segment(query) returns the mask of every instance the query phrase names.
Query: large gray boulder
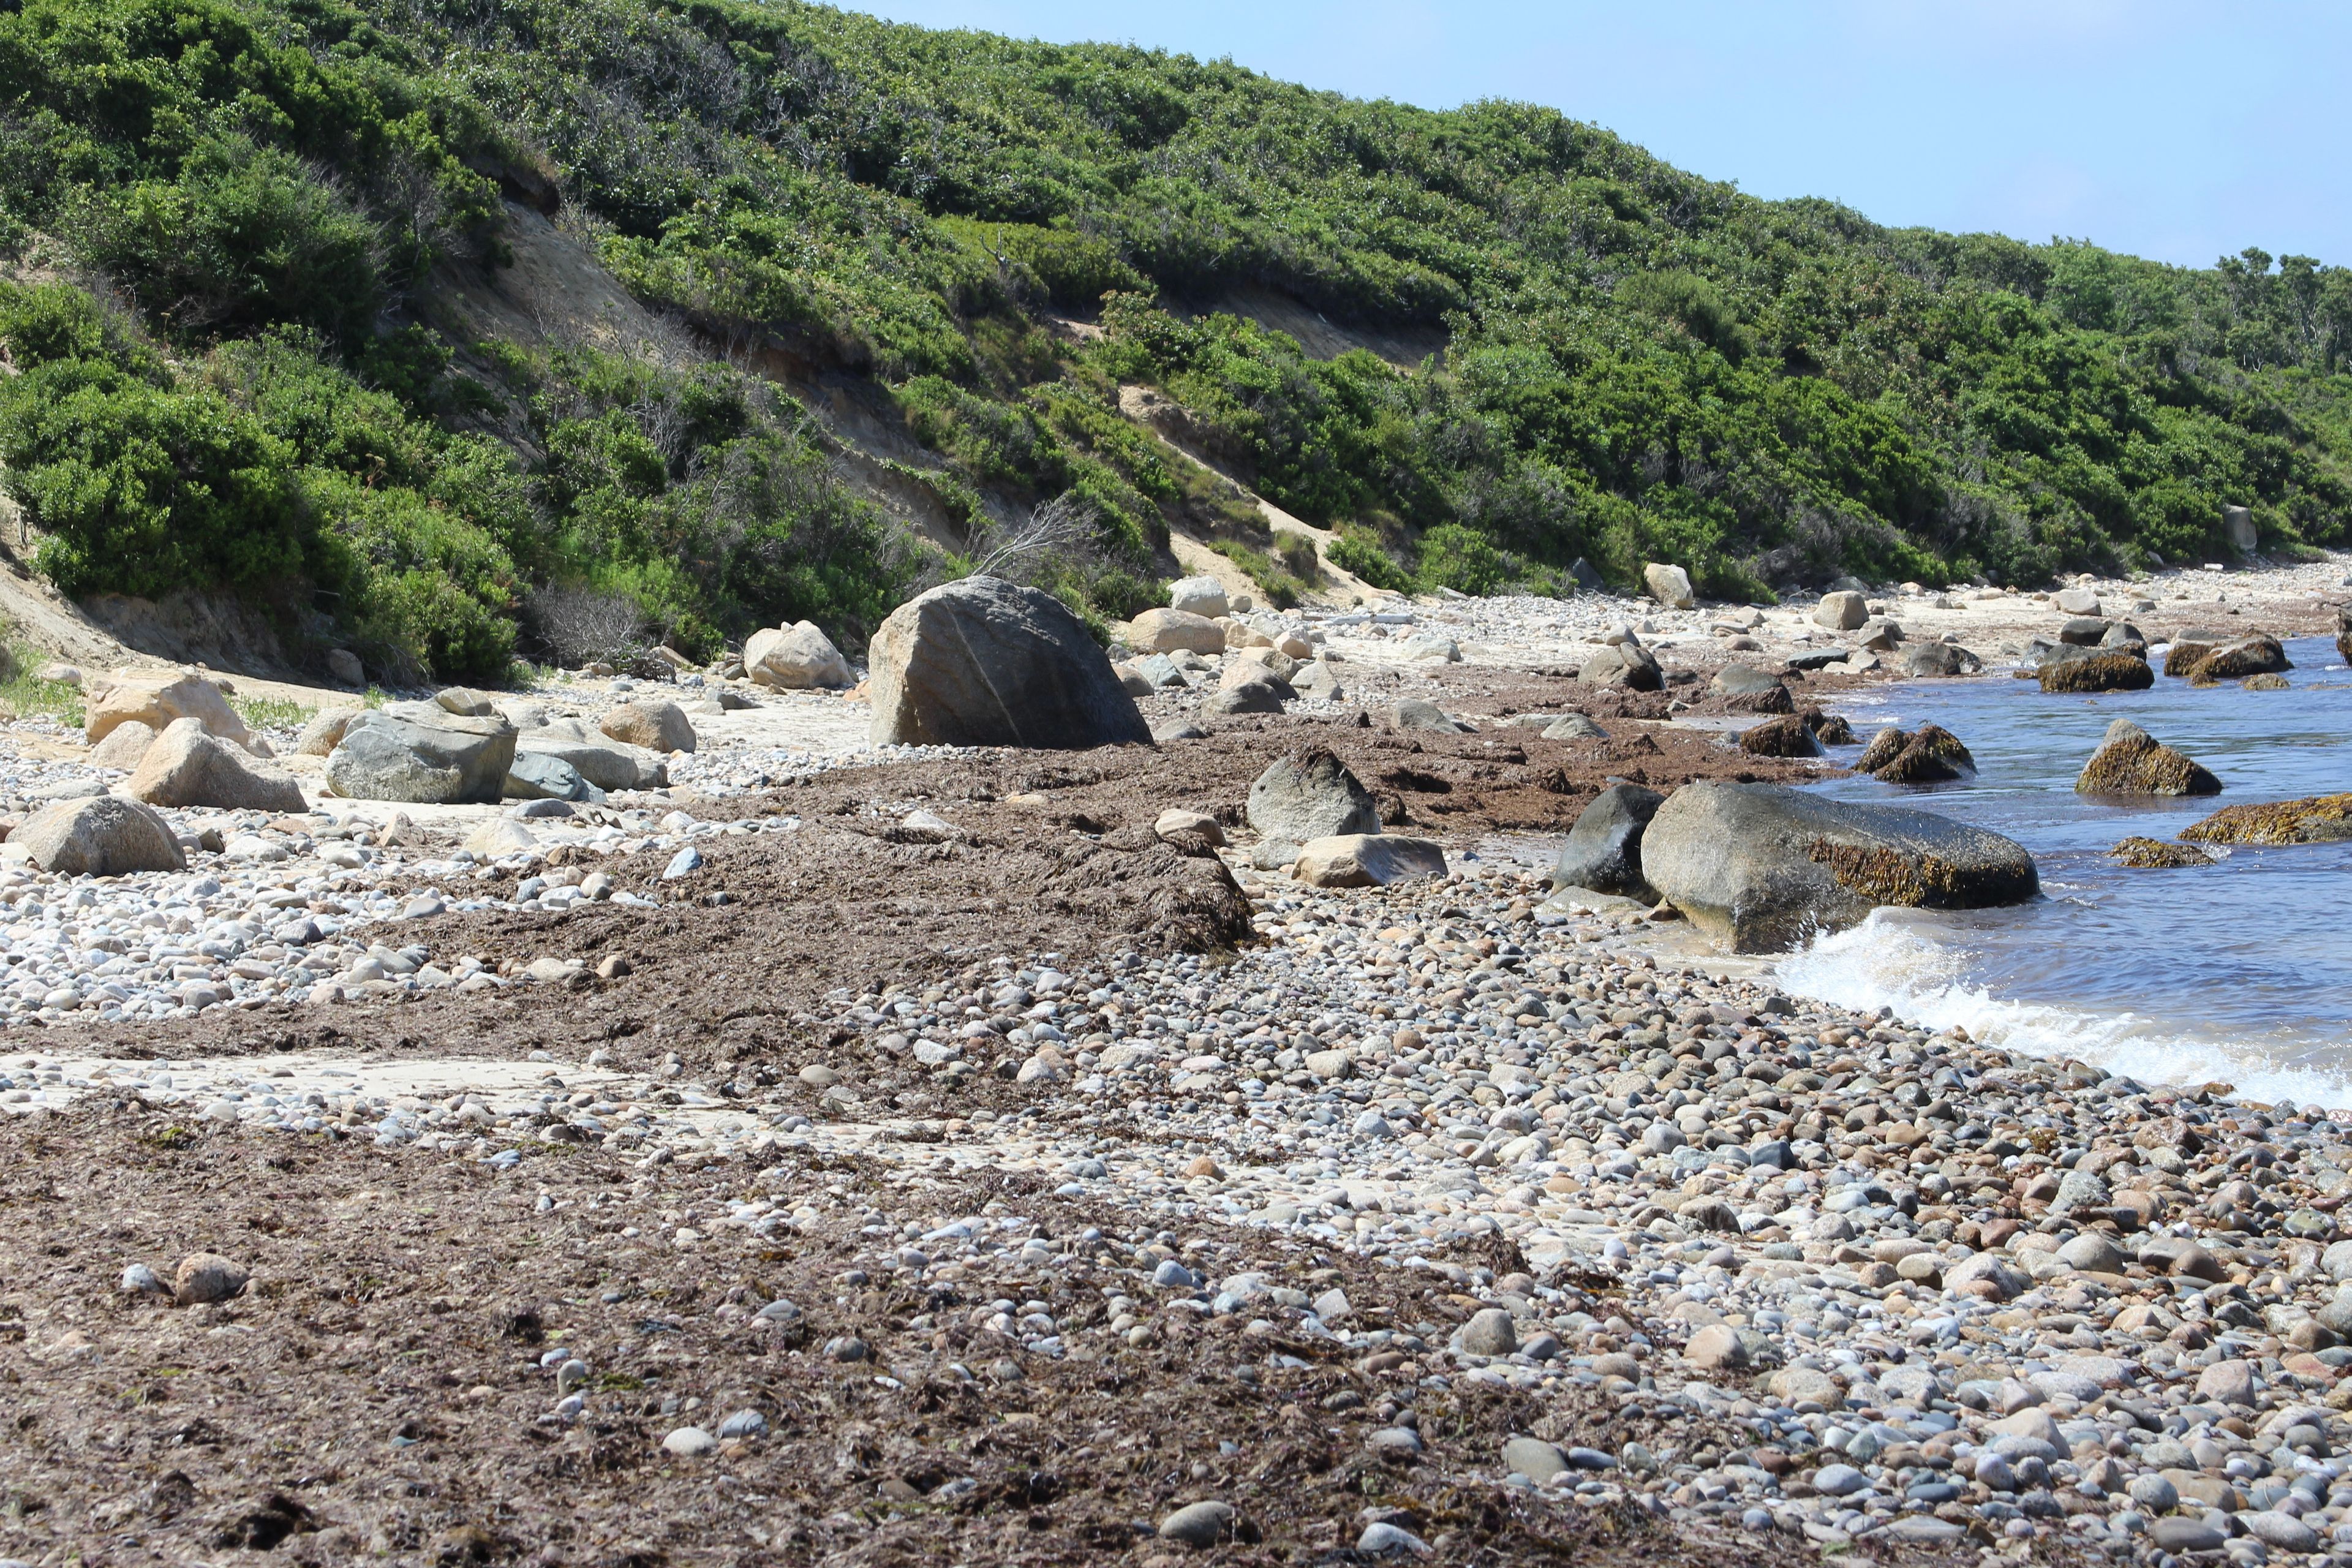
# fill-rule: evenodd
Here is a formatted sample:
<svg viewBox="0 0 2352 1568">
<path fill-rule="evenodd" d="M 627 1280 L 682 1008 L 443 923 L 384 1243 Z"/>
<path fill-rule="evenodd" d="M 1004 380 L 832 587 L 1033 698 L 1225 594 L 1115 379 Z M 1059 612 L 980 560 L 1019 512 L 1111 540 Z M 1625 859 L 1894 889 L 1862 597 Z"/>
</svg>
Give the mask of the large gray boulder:
<svg viewBox="0 0 2352 1568">
<path fill-rule="evenodd" d="M 518 751 L 502 788 L 505 798 L 521 800 L 551 799 L 571 802 L 602 803 L 604 792 L 588 783 L 570 763 L 551 754 Z"/>
<path fill-rule="evenodd" d="M 1643 875 L 1641 845 L 1645 831 L 1666 795 L 1631 783 L 1608 787 L 1579 816 L 1549 878 L 1555 889 L 1572 887 L 1656 903 L 1660 896 Z"/>
<path fill-rule="evenodd" d="M 515 742 L 515 757 L 540 756 L 565 762 L 590 784 L 605 791 L 641 790 L 662 787 L 668 781 L 665 760 L 646 750 L 600 735 L 589 735 L 577 722 L 566 721 L 522 731 Z"/>
<path fill-rule="evenodd" d="M 304 812 L 308 807 L 300 788 L 291 777 L 260 771 L 248 764 L 249 753 L 207 733 L 200 718 L 176 719 L 147 747 L 124 786 L 124 793 L 149 805 L 177 808 L 197 807 L 238 810 L 257 810 L 281 814 Z"/>
<path fill-rule="evenodd" d="M 873 742 L 1071 749 L 1151 742 L 1149 727 L 1078 616 L 1049 594 L 977 575 L 934 588 L 894 610 L 872 639 L 868 658 Z"/>
<path fill-rule="evenodd" d="M 1812 934 L 1851 927 L 1880 905 L 1961 910 L 2021 902 L 2038 892 L 2038 875 L 2030 853 L 2011 839 L 1932 814 L 1908 809 L 1840 802 L 1772 784 L 1696 783 L 1676 791 L 1659 808 L 1642 838 L 1642 870 L 1653 888 L 1701 929 L 1742 952 L 1780 951 L 1799 946 Z"/>
<path fill-rule="evenodd" d="M 1370 793 L 1332 752 L 1319 748 L 1276 761 L 1252 784 L 1244 813 L 1250 826 L 1266 839 L 1303 845 L 1320 838 L 1381 832 L 1377 805 Z"/>
<path fill-rule="evenodd" d="M 517 731 L 500 716 L 475 717 L 450 713 L 435 702 L 396 703 L 354 715 L 325 763 L 326 781 L 341 797 L 426 804 L 496 803 L 515 756 Z"/>
<path fill-rule="evenodd" d="M 112 795 L 100 795 L 59 802 L 37 812 L 10 836 L 11 847 L 21 847 L 39 869 L 58 875 L 109 877 L 144 872 L 184 870 L 185 858 L 172 828 L 155 810 L 142 803 Z"/>
</svg>

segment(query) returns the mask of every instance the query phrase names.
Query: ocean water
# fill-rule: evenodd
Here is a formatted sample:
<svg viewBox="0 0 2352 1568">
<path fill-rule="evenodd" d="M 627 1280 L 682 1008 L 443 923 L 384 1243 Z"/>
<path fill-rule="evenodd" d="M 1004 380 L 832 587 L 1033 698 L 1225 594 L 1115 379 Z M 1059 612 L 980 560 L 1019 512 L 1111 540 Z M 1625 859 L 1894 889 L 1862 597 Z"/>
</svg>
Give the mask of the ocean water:
<svg viewBox="0 0 2352 1568">
<path fill-rule="evenodd" d="M 2028 1054 L 2072 1056 L 2149 1082 L 2228 1081 L 2253 1099 L 2352 1108 L 2352 844 L 2235 849 L 2213 867 L 2133 871 L 2104 853 L 2131 834 L 2164 839 L 2221 805 L 2352 791 L 2352 674 L 2327 637 L 2289 640 L 2289 691 L 2247 691 L 2231 683 L 2200 691 L 2164 677 L 2147 692 L 2064 697 L 2003 675 L 1957 681 L 1893 683 L 1836 704 L 1864 742 L 1882 725 L 1941 724 L 1968 744 L 1980 769 L 1974 780 L 1908 788 L 1858 776 L 1819 786 L 1833 797 L 1919 806 L 2005 834 L 2027 846 L 2039 866 L 2043 896 L 2018 908 L 1960 913 L 1888 910 L 1777 962 L 1776 977 L 1790 990 L 1856 1007 L 1891 1006 L 1898 1016 Z M 2077 795 L 2073 783 L 2112 720 L 2126 717 L 2211 768 L 2226 786 L 2219 797 L 2131 801 Z"/>
</svg>

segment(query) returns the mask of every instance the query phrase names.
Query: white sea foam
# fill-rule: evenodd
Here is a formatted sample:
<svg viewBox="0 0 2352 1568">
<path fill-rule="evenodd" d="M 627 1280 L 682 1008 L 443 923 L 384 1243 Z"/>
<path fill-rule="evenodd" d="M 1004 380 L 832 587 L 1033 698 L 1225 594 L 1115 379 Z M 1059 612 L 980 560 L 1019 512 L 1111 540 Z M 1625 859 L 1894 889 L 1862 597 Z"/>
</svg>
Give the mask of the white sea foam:
<svg viewBox="0 0 2352 1568">
<path fill-rule="evenodd" d="M 2332 1109 L 2352 1106 L 2352 1083 L 2340 1073 L 2282 1065 L 2258 1043 L 2203 1036 L 2179 1025 L 2127 1012 L 2103 1015 L 2057 1005 L 2006 999 L 1966 980 L 1967 956 L 1927 915 L 1881 909 L 1849 931 L 1819 938 L 1809 947 L 1778 962 L 1774 976 L 1788 991 L 1861 1011 L 1886 1007 L 1908 1022 L 1934 1029 L 1959 1026 L 1979 1043 L 2029 1056 L 2072 1058 L 2149 1084 L 2229 1081 L 2246 1098 L 2267 1102 L 2315 1103 Z"/>
</svg>

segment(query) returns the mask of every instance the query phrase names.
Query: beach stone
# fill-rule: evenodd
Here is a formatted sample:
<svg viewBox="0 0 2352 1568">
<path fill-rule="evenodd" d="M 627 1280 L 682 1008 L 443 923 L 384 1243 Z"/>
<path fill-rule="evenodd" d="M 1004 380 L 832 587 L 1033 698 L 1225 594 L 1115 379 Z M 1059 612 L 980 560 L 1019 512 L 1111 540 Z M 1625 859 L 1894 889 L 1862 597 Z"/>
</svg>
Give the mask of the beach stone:
<svg viewBox="0 0 2352 1568">
<path fill-rule="evenodd" d="M 2237 1514 L 2237 1522 L 2246 1533 L 2267 1545 L 2294 1553 L 2311 1553 L 2319 1548 L 2321 1538 L 2316 1531 L 2293 1515 L 2275 1510 L 2259 1510 Z"/>
<path fill-rule="evenodd" d="M 2113 720 L 2103 741 L 2083 769 L 2075 786 L 2078 793 L 2101 795 L 2199 795 L 2221 793 L 2222 784 L 2213 773 L 2176 749 L 2158 743 L 2147 731 L 2126 719 Z"/>
<path fill-rule="evenodd" d="M 868 660 L 874 744 L 989 745 L 1076 750 L 1108 744 L 1150 743 L 1150 731 L 1077 616 L 1050 595 L 989 577 L 970 577 L 932 589 L 894 610 L 871 640 Z"/>
<path fill-rule="evenodd" d="M 94 767 L 111 768 L 126 772 L 134 770 L 156 736 L 156 731 L 142 721 L 130 721 L 118 725 L 91 749 L 89 762 Z"/>
<path fill-rule="evenodd" d="M 754 631 L 745 641 L 742 658 L 743 674 L 756 684 L 776 689 L 802 689 L 850 687 L 856 678 L 847 661 L 826 634 L 811 621 L 802 620 L 790 626 Z"/>
<path fill-rule="evenodd" d="M 1214 816 L 1197 811 L 1173 807 L 1162 811 L 1154 822 L 1154 835 L 1163 839 L 1179 833 L 1197 834 L 1213 847 L 1223 847 L 1227 841 L 1223 826 Z"/>
<path fill-rule="evenodd" d="M 1432 634 L 1423 634 L 1408 637 L 1396 646 L 1395 652 L 1399 658 L 1410 662 L 1460 662 L 1462 656 L 1457 643 L 1452 638 Z"/>
<path fill-rule="evenodd" d="M 365 710 L 352 707 L 317 710 L 306 721 L 299 733 L 295 748 L 296 754 L 323 756 L 329 755 L 342 738 L 351 721 Z"/>
<path fill-rule="evenodd" d="M 1401 731 L 1420 731 L 1452 735 L 1469 731 L 1470 727 L 1453 718 L 1433 703 L 1420 699 L 1406 699 L 1395 704 L 1390 714 L 1391 727 Z"/>
<path fill-rule="evenodd" d="M 1212 1500 L 1191 1503 L 1165 1516 L 1158 1525 L 1159 1537 L 1199 1549 L 1213 1546 L 1228 1538 L 1233 1531 L 1236 1515 L 1231 1504 Z"/>
<path fill-rule="evenodd" d="M 482 825 L 467 837 L 463 847 L 478 856 L 491 859 L 529 853 L 537 847 L 537 840 L 529 829 L 517 820 L 502 817 Z"/>
<path fill-rule="evenodd" d="M 1869 618 L 1867 600 L 1863 593 L 1848 590 L 1840 590 L 1823 594 L 1812 616 L 1813 623 L 1833 631 L 1849 631 L 1860 628 Z"/>
<path fill-rule="evenodd" d="M 173 1292 L 175 1302 L 182 1307 L 215 1303 L 231 1299 L 246 1288 L 249 1277 L 247 1269 L 234 1260 L 216 1253 L 198 1252 L 181 1258 L 173 1273 Z"/>
<path fill-rule="evenodd" d="M 1478 1310 L 1456 1331 L 1456 1347 L 1466 1353 L 1492 1357 L 1507 1356 L 1517 1350 L 1518 1343 L 1510 1312 L 1506 1308 L 1489 1307 Z"/>
<path fill-rule="evenodd" d="M 1140 613 L 1129 626 L 1125 638 L 1130 647 L 1143 653 L 1171 653 L 1183 649 L 1204 656 L 1222 653 L 1226 646 L 1226 634 L 1213 617 L 1173 608 L 1152 608 Z"/>
<path fill-rule="evenodd" d="M 2103 613 L 2101 602 L 2095 591 L 2086 587 L 2073 587 L 2059 592 L 2052 596 L 2052 605 L 2061 612 L 2070 616 L 2098 616 Z"/>
<path fill-rule="evenodd" d="M 746 1408 L 736 1411 L 726 1418 L 718 1429 L 717 1436 L 721 1440 L 744 1440 L 767 1436 L 770 1431 L 770 1424 L 764 1415 L 756 1409 Z"/>
<path fill-rule="evenodd" d="M 200 676 L 173 672 L 120 671 L 89 678 L 84 686 L 85 741 L 95 745 L 123 721 L 140 721 L 159 734 L 178 719 L 195 718 L 208 734 L 241 746 L 249 744 L 252 733 L 215 683 Z"/>
<path fill-rule="evenodd" d="M 1853 1464 L 1832 1463 L 1821 1467 L 1813 1472 L 1811 1479 L 1815 1489 L 1822 1495 L 1832 1497 L 1845 1497 L 1862 1489 L 1868 1484 L 1866 1476 Z"/>
<path fill-rule="evenodd" d="M 1642 839 L 1643 871 L 1652 887 L 1702 930 L 1744 952 L 1787 950 L 1819 930 L 1843 930 L 1882 905 L 1953 909 L 2014 903 L 2034 896 L 2039 882 L 2032 857 L 2015 841 L 1926 812 L 1830 800 L 1778 785 L 1695 783 L 1677 790 L 1658 808 Z"/>
<path fill-rule="evenodd" d="M 1608 739 L 1607 731 L 1589 716 L 1581 713 L 1570 713 L 1560 717 L 1541 730 L 1541 738 L 1553 741 Z"/>
<path fill-rule="evenodd" d="M 1748 1364 L 1749 1355 L 1737 1331 L 1725 1324 L 1710 1324 L 1701 1328 L 1692 1334 L 1682 1353 L 1685 1360 L 1704 1372 L 1743 1370 Z"/>
<path fill-rule="evenodd" d="M 1966 1531 L 1960 1523 L 1924 1514 L 1899 1516 L 1879 1532 L 1879 1536 L 1904 1545 L 1928 1547 L 1954 1546 L 1966 1538 Z"/>
<path fill-rule="evenodd" d="M 159 813 L 145 804 L 111 795 L 61 801 L 42 808 L 7 837 L 11 847 L 21 847 L 32 863 L 43 871 L 68 876 L 113 877 L 136 873 L 184 870 L 186 862 L 175 835 Z"/>
<path fill-rule="evenodd" d="M 1980 1252 L 1946 1269 L 1943 1276 L 1943 1289 L 1947 1294 L 1958 1293 L 1969 1287 L 1980 1284 L 1986 1288 L 1983 1293 L 1993 1300 L 2005 1301 L 2024 1291 L 2031 1284 L 2030 1279 L 1990 1252 Z"/>
<path fill-rule="evenodd" d="M 2165 1513 L 2177 1507 L 2180 1497 L 2173 1484 L 2159 1473 L 2145 1472 L 2131 1479 L 2127 1485 L 2127 1496 L 2134 1504 L 2153 1512 Z"/>
<path fill-rule="evenodd" d="M 1578 678 L 1581 683 L 1598 687 L 1654 691 L 1664 689 L 1664 671 L 1650 651 L 1631 640 L 1602 647 L 1580 668 Z"/>
<path fill-rule="evenodd" d="M 515 753 L 517 731 L 501 718 L 473 718 L 446 713 L 427 702 L 363 711 L 349 721 L 343 736 L 326 759 L 325 776 L 333 792 L 345 798 L 433 804 L 494 803 L 499 799 Z"/>
<path fill-rule="evenodd" d="M 1558 1446 L 1530 1436 L 1519 1436 L 1508 1438 L 1503 1446 L 1502 1458 L 1507 1473 L 1523 1476 L 1540 1484 L 1571 1468 L 1567 1456 Z"/>
<path fill-rule="evenodd" d="M 642 699 L 619 704 L 605 712 L 598 726 L 604 734 L 614 740 L 657 752 L 693 752 L 698 745 L 695 731 L 685 712 L 673 701 Z"/>
<path fill-rule="evenodd" d="M 2162 1236 L 2150 1237 L 2137 1248 L 2137 1258 L 2155 1273 L 2200 1279 L 2218 1283 L 2227 1277 L 2220 1262 L 2205 1247 L 2186 1237 Z"/>
<path fill-rule="evenodd" d="M 2061 1261 L 2080 1271 L 2114 1274 L 2122 1272 L 2126 1262 L 2123 1253 L 2110 1239 L 2095 1231 L 2084 1231 L 2062 1245 L 2056 1255 Z"/>
<path fill-rule="evenodd" d="M 1354 1550 L 1359 1555 L 1372 1557 L 1407 1555 L 1416 1558 L 1428 1558 L 1435 1555 L 1435 1549 L 1419 1536 L 1400 1525 L 1389 1521 L 1375 1521 L 1367 1524 L 1360 1535 Z"/>
<path fill-rule="evenodd" d="M 1656 903 L 1659 896 L 1642 873 L 1641 839 L 1666 795 L 1633 784 L 1611 785 L 1580 814 L 1549 875 L 1554 889 L 1572 887 Z"/>
<path fill-rule="evenodd" d="M 147 748 L 123 788 L 132 797 L 156 806 L 261 811 L 276 814 L 300 814 L 308 805 L 296 781 L 280 774 L 264 774 L 248 766 L 242 751 L 207 733 L 199 719 L 174 720 Z"/>
<path fill-rule="evenodd" d="M 1373 796 L 1331 752 L 1318 747 L 1276 760 L 1251 784 L 1244 815 L 1249 826 L 1264 837 L 1303 845 L 1318 839 L 1357 835 L 1376 835 L 1381 830 Z"/>
<path fill-rule="evenodd" d="M 2047 1445 L 2061 1455 L 2066 1452 L 2066 1446 L 2054 1419 L 2045 1409 L 2029 1406 L 1991 1424 L 1990 1429 L 1994 1434 L 2025 1438 Z"/>
<path fill-rule="evenodd" d="M 2196 1394 L 2201 1400 L 2211 1400 L 2230 1405 L 2250 1406 L 2254 1403 L 2254 1377 L 2252 1363 L 2241 1359 L 2232 1359 L 2217 1363 L 2202 1370 L 2196 1384 Z"/>
<path fill-rule="evenodd" d="M 2053 1215 L 2064 1215 L 2085 1207 L 2105 1207 L 2109 1194 L 2105 1183 L 2095 1173 L 2079 1168 L 2067 1170 L 2061 1179 L 2048 1212 Z"/>
<path fill-rule="evenodd" d="M 1434 840 L 1381 834 L 1351 834 L 1311 839 L 1302 845 L 1291 867 L 1295 878 L 1312 886 L 1325 888 L 1386 886 L 1417 879 L 1444 877 L 1447 869 L 1443 849 Z"/>
<path fill-rule="evenodd" d="M 1691 583 L 1686 571 L 1678 565 L 1651 562 L 1643 566 L 1644 584 L 1650 595 L 1664 607 L 1687 611 L 1696 606 Z"/>
<path fill-rule="evenodd" d="M 1818 1369 L 1801 1366 L 1788 1366 L 1773 1372 L 1768 1381 L 1768 1387 L 1772 1394 L 1792 1405 L 1800 1403 L 1816 1402 L 1835 1409 L 1842 1405 L 1843 1388 L 1832 1375 Z"/>
<path fill-rule="evenodd" d="M 1212 620 L 1226 616 L 1230 608 L 1225 589 L 1213 576 L 1195 575 L 1176 580 L 1170 584 L 1168 609 Z"/>
<path fill-rule="evenodd" d="M 2230 1538 L 2225 1530 L 2200 1518 L 2175 1515 L 2151 1521 L 2148 1529 L 2149 1542 L 2158 1551 L 2174 1554 L 2221 1551 Z"/>
<path fill-rule="evenodd" d="M 719 1440 L 704 1428 L 690 1426 L 673 1430 L 665 1436 L 662 1446 L 664 1450 L 675 1456 L 685 1458 L 698 1457 L 715 1451 Z"/>
</svg>

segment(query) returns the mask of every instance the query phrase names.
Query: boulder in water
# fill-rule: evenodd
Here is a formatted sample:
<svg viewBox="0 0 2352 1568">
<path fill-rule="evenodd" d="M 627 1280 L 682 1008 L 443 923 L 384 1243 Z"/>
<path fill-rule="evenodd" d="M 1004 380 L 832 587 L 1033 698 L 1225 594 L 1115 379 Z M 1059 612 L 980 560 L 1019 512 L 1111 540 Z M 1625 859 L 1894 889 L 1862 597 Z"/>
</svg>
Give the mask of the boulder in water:
<svg viewBox="0 0 2352 1568">
<path fill-rule="evenodd" d="M 2039 670 L 2040 684 L 2045 692 L 2084 693 L 2146 689 L 2154 684 L 2154 673 L 2145 660 L 2130 654 L 2100 652 L 2083 658 L 2048 659 Z"/>
<path fill-rule="evenodd" d="M 1900 665 L 1903 674 L 1912 678 L 1948 678 L 1977 673 L 1982 669 L 1981 658 L 1971 651 L 1956 644 L 1935 642 L 1910 647 L 1902 655 Z"/>
<path fill-rule="evenodd" d="M 2268 634 L 2259 634 L 2214 647 L 2190 666 L 2186 675 L 2193 686 L 2261 674 L 2278 673 L 2294 668 L 2278 638 Z"/>
<path fill-rule="evenodd" d="M 1802 716 L 1792 713 L 1766 721 L 1743 731 L 1738 739 L 1741 750 L 1754 755 L 1786 758 L 1799 758 L 1822 755 L 1822 745 Z"/>
<path fill-rule="evenodd" d="M 1555 889 L 1572 887 L 1656 903 L 1659 896 L 1642 873 L 1641 841 L 1649 823 L 1667 797 L 1663 794 L 1632 784 L 1619 784 L 1607 788 L 1580 815 L 1552 870 L 1549 880 Z"/>
<path fill-rule="evenodd" d="M 1856 763 L 1855 769 L 1889 783 L 1917 784 L 1952 781 L 1977 772 L 1971 752 L 1955 735 L 1931 723 L 1910 734 L 1891 726 L 1879 731 Z"/>
<path fill-rule="evenodd" d="M 2077 793 L 2095 795 L 2181 796 L 2218 794 L 2223 788 L 2221 781 L 2207 769 L 2176 749 L 2160 744 L 2146 730 L 2127 720 L 2118 719 L 2111 723 L 2102 742 L 2083 769 L 2076 784 Z"/>
<path fill-rule="evenodd" d="M 2245 804 L 2225 807 L 2181 831 L 2178 837 L 2188 842 L 2277 846 L 2352 841 L 2352 793 L 2279 802 Z"/>
<path fill-rule="evenodd" d="M 1079 618 L 1050 594 L 977 575 L 940 585 L 901 605 L 887 617 L 872 640 L 868 659 L 874 743 L 979 745 L 1071 749 L 1150 742 L 1150 729 Z"/>
<path fill-rule="evenodd" d="M 1853 744 L 1855 738 L 1850 721 L 1842 716 L 1830 714 L 1816 707 L 1810 707 L 1801 710 L 1801 717 L 1822 746 Z"/>
<path fill-rule="evenodd" d="M 1977 908 L 2023 901 L 2038 891 L 2038 876 L 2031 855 L 2013 840 L 1927 812 L 1836 801 L 1772 784 L 1696 783 L 1675 791 L 1657 811 L 1642 838 L 1642 870 L 1653 888 L 1701 929 L 1744 952 L 1788 950 L 1816 932 L 1851 927 L 1875 907 Z"/>
<path fill-rule="evenodd" d="M 1249 826 L 1264 838 L 1302 845 L 1321 838 L 1381 831 L 1375 798 L 1331 752 L 1318 748 L 1274 762 L 1252 784 L 1244 814 Z"/>
<path fill-rule="evenodd" d="M 2133 836 L 2124 839 L 2109 849 L 2108 854 L 2125 867 L 2132 868 L 2173 868 L 2207 866 L 2214 863 L 2214 855 L 2194 846 L 2165 842 L 2140 836 Z"/>
<path fill-rule="evenodd" d="M 2348 665 L 2352 665 L 2352 607 L 2337 608 L 2336 615 L 2336 647 L 2339 655 Z"/>
</svg>

